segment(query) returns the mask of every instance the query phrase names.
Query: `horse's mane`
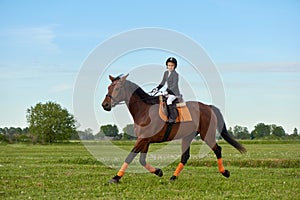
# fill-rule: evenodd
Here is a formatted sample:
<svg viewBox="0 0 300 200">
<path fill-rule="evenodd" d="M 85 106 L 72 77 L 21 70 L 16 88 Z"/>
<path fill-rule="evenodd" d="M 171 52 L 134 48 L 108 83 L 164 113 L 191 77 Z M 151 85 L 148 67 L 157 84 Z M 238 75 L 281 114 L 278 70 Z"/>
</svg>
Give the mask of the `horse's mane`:
<svg viewBox="0 0 300 200">
<path fill-rule="evenodd" d="M 152 105 L 160 103 L 159 102 L 159 97 L 157 96 L 151 96 L 147 93 L 140 87 L 136 84 L 130 81 L 126 80 L 125 85 L 126 88 L 130 88 L 130 91 L 132 91 L 132 96 L 136 95 L 140 97 L 140 98 L 144 103 Z"/>
</svg>

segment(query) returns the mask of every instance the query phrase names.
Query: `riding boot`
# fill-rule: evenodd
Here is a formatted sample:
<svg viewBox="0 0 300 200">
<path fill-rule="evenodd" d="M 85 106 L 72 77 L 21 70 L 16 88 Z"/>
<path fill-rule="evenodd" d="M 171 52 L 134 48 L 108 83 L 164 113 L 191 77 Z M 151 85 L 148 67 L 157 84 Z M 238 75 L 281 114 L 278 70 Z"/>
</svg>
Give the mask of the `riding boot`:
<svg viewBox="0 0 300 200">
<path fill-rule="evenodd" d="M 167 122 L 170 123 L 176 123 L 176 120 L 178 113 L 177 114 L 176 104 L 170 104 L 172 105 L 168 105 L 169 118 Z"/>
</svg>

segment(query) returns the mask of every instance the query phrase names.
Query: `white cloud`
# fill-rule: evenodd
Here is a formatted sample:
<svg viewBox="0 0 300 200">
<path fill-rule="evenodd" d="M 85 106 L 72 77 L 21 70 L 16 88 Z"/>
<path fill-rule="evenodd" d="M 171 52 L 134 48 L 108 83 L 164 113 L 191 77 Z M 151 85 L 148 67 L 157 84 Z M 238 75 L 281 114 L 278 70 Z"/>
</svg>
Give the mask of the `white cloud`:
<svg viewBox="0 0 300 200">
<path fill-rule="evenodd" d="M 269 73 L 267 72 L 287 73 L 300 73 L 300 62 L 284 62 L 280 63 L 280 62 L 275 63 L 269 62 L 271 63 L 242 63 L 224 64 L 220 64 L 217 66 L 221 69 L 222 73 L 231 72 L 260 72 L 258 73 L 263 72 Z"/>
<path fill-rule="evenodd" d="M 53 86 L 50 90 L 50 91 L 55 93 L 59 92 L 68 91 L 66 90 L 71 90 L 73 89 L 73 85 L 68 84 L 66 83 L 62 83 L 64 84 L 60 84 Z"/>
<path fill-rule="evenodd" d="M 55 41 L 56 35 L 54 31 L 54 26 L 44 26 L 40 27 L 32 27 L 20 28 L 10 29 L 2 31 L 1 37 L 5 38 L 5 42 L 3 39 L 2 41 L 4 42 L 5 46 L 10 47 L 16 49 L 27 50 L 46 51 L 49 53 L 60 53 L 61 51 L 58 45 Z"/>
</svg>

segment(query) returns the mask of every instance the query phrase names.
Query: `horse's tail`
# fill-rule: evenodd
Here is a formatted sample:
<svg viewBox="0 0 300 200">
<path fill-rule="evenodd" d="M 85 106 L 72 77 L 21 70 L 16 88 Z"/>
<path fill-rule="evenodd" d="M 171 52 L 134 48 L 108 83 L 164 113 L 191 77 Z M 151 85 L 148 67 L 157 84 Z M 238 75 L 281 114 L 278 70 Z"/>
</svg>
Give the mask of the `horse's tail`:
<svg viewBox="0 0 300 200">
<path fill-rule="evenodd" d="M 211 106 L 211 107 L 215 114 L 217 118 L 217 129 L 218 131 L 224 139 L 225 140 L 239 151 L 242 153 L 245 153 L 246 151 L 246 149 L 237 141 L 228 133 L 224 119 L 222 114 L 218 108 L 212 105 Z"/>
</svg>

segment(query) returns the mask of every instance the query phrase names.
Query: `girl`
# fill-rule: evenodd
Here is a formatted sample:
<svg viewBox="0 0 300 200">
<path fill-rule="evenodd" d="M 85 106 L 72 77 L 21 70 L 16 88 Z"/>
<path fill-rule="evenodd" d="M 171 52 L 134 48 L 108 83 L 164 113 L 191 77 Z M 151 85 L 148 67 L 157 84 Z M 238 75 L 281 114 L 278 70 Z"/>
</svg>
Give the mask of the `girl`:
<svg viewBox="0 0 300 200">
<path fill-rule="evenodd" d="M 173 103 L 176 98 L 181 95 L 180 94 L 178 84 L 179 79 L 178 78 L 178 74 L 175 69 L 176 69 L 177 65 L 177 60 L 173 57 L 171 57 L 166 60 L 166 66 L 168 70 L 164 72 L 163 78 L 161 82 L 157 87 L 152 90 L 153 93 L 155 93 L 164 86 L 167 81 L 167 88 L 165 93 L 163 94 L 167 96 L 167 105 L 169 116 L 168 123 L 175 123 L 176 121 L 177 114 L 176 105 L 177 104 Z"/>
</svg>

